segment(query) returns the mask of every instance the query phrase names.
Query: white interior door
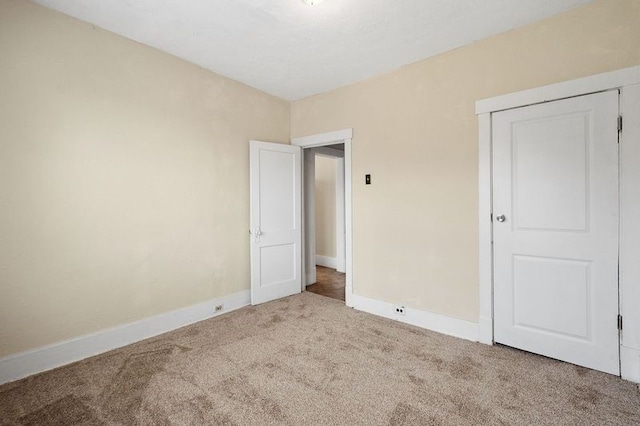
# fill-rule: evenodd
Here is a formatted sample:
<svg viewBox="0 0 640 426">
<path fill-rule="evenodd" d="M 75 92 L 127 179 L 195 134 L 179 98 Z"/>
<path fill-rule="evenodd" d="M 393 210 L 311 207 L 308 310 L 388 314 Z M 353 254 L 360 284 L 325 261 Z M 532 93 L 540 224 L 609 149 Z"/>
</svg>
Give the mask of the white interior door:
<svg viewBox="0 0 640 426">
<path fill-rule="evenodd" d="M 493 140 L 494 290 L 494 337 L 496 342 L 613 374 L 619 374 L 618 289 L 618 91 L 611 91 L 494 113 L 492 117 Z"/>
<path fill-rule="evenodd" d="M 301 292 L 302 231 L 301 200 L 301 148 L 296 146 L 255 141 L 250 141 L 251 252 L 251 301 L 253 305 L 273 300 Z"/>
</svg>

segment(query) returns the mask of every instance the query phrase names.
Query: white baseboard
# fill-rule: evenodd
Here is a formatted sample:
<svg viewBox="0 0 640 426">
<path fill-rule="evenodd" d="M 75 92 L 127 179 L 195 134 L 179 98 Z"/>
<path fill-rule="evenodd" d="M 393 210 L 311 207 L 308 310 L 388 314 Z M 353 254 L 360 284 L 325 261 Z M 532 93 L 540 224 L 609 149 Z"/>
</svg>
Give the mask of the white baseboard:
<svg viewBox="0 0 640 426">
<path fill-rule="evenodd" d="M 426 329 L 456 337 L 476 342 L 479 340 L 479 329 L 477 323 L 419 310 L 408 307 L 405 307 L 405 315 L 400 315 L 395 313 L 395 309 L 396 305 L 390 303 L 354 294 L 352 296 L 353 308 L 359 310 Z"/>
<path fill-rule="evenodd" d="M 8 356 L 0 359 L 0 384 L 17 380 L 38 373 L 49 370 L 115 349 L 203 320 L 237 309 L 250 304 L 250 291 L 247 290 L 141 320 L 57 343 L 36 349 Z M 224 308 L 217 313 L 213 310 L 221 303 Z"/>
<path fill-rule="evenodd" d="M 317 265 L 333 269 L 337 269 L 338 263 L 336 258 L 334 257 L 330 257 L 318 255 L 316 255 L 316 265 Z"/>
<path fill-rule="evenodd" d="M 640 349 L 633 348 L 624 346 L 620 346 L 620 350 L 621 372 L 621 377 L 626 380 L 637 383 L 640 383 Z"/>
</svg>

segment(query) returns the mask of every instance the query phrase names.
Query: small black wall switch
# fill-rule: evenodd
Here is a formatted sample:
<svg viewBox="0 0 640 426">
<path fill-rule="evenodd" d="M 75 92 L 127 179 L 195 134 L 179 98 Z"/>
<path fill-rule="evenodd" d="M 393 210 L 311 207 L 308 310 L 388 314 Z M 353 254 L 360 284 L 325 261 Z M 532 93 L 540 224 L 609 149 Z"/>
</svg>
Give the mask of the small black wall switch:
<svg viewBox="0 0 640 426">
<path fill-rule="evenodd" d="M 365 183 L 366 185 L 370 185 L 371 183 L 371 176 L 370 174 L 366 174 L 365 177 Z"/>
</svg>

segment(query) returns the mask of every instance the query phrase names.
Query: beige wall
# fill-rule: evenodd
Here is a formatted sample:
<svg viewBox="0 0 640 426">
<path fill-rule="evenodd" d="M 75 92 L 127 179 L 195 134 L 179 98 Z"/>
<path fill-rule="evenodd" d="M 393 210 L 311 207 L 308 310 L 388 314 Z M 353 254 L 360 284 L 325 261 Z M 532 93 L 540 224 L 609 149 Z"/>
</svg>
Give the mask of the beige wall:
<svg viewBox="0 0 640 426">
<path fill-rule="evenodd" d="M 254 139 L 288 142 L 290 104 L 160 52 L 25 1 L 0 0 L 0 324 L 0 357 L 244 290 L 249 289 L 249 251 L 248 140 Z"/>
<path fill-rule="evenodd" d="M 336 258 L 336 186 L 337 160 L 334 158 L 316 155 L 315 160 L 315 177 L 316 243 L 316 255 L 324 256 L 332 258 Z"/>
<path fill-rule="evenodd" d="M 402 68 L 396 72 L 324 94 L 290 104 L 165 54 L 22 0 L 0 0 L 0 303 L 0 357 L 168 311 L 249 288 L 248 201 L 248 139 L 288 141 L 290 130 L 295 137 L 353 126 L 354 287 L 358 294 L 473 321 L 477 320 L 477 128 L 474 100 L 640 64 L 640 2 L 636 0 L 601 0 L 563 15 Z M 373 185 L 364 187 L 363 174 L 372 173 Z"/>
<path fill-rule="evenodd" d="M 354 291 L 358 294 L 437 313 L 474 321 L 478 319 L 477 208 L 477 123 L 474 108 L 475 100 L 640 64 L 640 0 L 601 0 L 558 16 L 403 68 L 387 75 L 293 103 L 291 121 L 293 137 L 353 127 Z M 364 186 L 365 173 L 372 173 L 372 185 Z"/>
</svg>

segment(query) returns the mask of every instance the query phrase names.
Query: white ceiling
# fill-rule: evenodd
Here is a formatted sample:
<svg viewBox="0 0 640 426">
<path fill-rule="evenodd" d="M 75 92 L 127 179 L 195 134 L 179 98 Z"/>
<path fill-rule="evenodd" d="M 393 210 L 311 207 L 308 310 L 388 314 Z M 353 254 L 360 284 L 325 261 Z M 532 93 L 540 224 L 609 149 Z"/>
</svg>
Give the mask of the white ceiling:
<svg viewBox="0 0 640 426">
<path fill-rule="evenodd" d="M 296 0 L 36 0 L 35 2 L 78 18 L 131 39 L 167 52 L 215 72 L 285 99 L 294 100 L 340 87 L 538 20 L 549 17 L 593 0 L 327 0 L 319 6 L 308 6 Z"/>
</svg>

